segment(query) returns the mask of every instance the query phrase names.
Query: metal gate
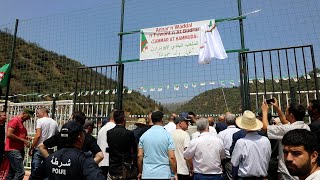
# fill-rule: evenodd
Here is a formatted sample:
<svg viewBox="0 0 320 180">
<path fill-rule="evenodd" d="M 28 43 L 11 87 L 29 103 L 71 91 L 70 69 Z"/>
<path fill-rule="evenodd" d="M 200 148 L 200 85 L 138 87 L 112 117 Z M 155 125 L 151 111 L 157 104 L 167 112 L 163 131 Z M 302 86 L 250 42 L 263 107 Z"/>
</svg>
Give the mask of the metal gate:
<svg viewBox="0 0 320 180">
<path fill-rule="evenodd" d="M 316 67 L 313 48 L 312 44 L 311 45 L 299 46 L 282 48 L 261 50 L 253 51 L 241 52 L 240 56 L 245 68 L 241 69 L 243 80 L 241 84 L 243 88 L 243 109 L 249 109 L 254 110 L 260 108 L 263 99 L 269 99 L 273 97 L 277 98 L 282 109 L 285 109 L 289 102 L 297 102 L 305 106 L 309 103 L 309 99 L 319 99 L 318 83 L 317 78 L 320 77 L 320 72 Z"/>
<path fill-rule="evenodd" d="M 123 93 L 118 91 L 119 87 L 122 83 L 118 83 L 119 74 L 118 72 L 123 69 L 123 65 L 106 65 L 104 66 L 82 67 L 78 68 L 77 72 L 77 76 L 76 87 L 74 97 L 74 111 L 81 111 L 85 113 L 88 117 L 87 118 L 94 121 L 98 126 L 102 118 L 107 117 L 110 110 L 114 108 L 116 101 L 117 103 L 117 107 L 122 103 L 118 101 L 119 94 Z M 122 101 L 122 98 L 119 99 Z"/>
</svg>

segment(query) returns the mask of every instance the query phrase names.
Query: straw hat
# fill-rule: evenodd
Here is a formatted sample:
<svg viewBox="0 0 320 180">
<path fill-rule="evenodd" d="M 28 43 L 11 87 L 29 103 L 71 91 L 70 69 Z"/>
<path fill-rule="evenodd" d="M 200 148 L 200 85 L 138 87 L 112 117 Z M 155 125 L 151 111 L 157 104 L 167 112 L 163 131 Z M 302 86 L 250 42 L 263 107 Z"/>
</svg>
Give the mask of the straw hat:
<svg viewBox="0 0 320 180">
<path fill-rule="evenodd" d="M 135 125 L 140 124 L 146 125 L 147 123 L 146 124 L 146 119 L 144 118 L 138 118 L 138 119 L 135 124 Z"/>
<path fill-rule="evenodd" d="M 245 112 L 244 110 L 243 116 L 241 116 L 236 119 L 236 123 L 239 128 L 251 131 L 256 131 L 262 128 L 263 126 L 262 122 L 260 120 L 256 119 L 256 117 L 254 113 L 248 110 L 246 110 Z"/>
</svg>

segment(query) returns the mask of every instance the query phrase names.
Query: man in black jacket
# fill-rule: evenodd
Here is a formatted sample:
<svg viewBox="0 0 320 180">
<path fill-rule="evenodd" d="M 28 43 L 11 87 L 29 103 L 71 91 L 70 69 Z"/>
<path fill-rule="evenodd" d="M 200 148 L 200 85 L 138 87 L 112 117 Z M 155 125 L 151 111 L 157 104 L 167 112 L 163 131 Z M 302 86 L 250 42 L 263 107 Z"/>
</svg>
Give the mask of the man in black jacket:
<svg viewBox="0 0 320 180">
<path fill-rule="evenodd" d="M 136 154 L 137 146 L 135 142 L 135 138 L 133 132 L 126 129 L 125 126 L 125 116 L 124 111 L 118 110 L 114 112 L 114 120 L 116 124 L 114 128 L 107 131 L 107 141 L 109 148 L 109 170 L 108 179 L 126 179 L 128 174 L 126 171 L 130 171 L 130 166 L 131 168 L 133 164 L 132 159 L 133 154 Z"/>
<path fill-rule="evenodd" d="M 50 179 L 60 180 L 69 179 L 83 179 L 102 180 L 106 179 L 103 175 L 101 170 L 91 157 L 86 157 L 84 153 L 81 150 L 83 146 L 85 138 L 85 133 L 82 126 L 75 121 L 70 121 L 63 125 L 60 133 L 61 139 L 64 143 L 63 144 L 63 148 L 52 154 L 48 156 L 45 160 L 45 168 L 44 166 L 46 176 Z M 44 151 L 43 147 L 39 147 L 40 151 Z"/>
</svg>

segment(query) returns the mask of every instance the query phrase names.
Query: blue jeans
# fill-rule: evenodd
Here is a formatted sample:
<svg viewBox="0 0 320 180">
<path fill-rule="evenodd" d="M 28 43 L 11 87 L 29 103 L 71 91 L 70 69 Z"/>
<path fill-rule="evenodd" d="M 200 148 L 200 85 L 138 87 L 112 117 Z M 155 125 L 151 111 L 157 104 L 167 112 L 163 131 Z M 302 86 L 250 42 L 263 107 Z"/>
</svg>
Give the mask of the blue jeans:
<svg viewBox="0 0 320 180">
<path fill-rule="evenodd" d="M 31 175 L 29 176 L 29 180 L 36 179 L 43 179 L 44 173 L 43 169 L 42 168 L 42 164 L 44 161 L 44 159 L 40 152 L 36 147 L 33 151 L 32 155 L 31 168 Z"/>
<path fill-rule="evenodd" d="M 213 175 L 206 174 L 202 174 L 196 173 L 194 176 L 194 180 L 223 180 L 222 174 L 211 174 Z"/>
<path fill-rule="evenodd" d="M 6 178 L 8 180 L 21 180 L 23 179 L 25 174 L 23 162 L 24 158 L 24 152 L 22 149 L 21 151 L 17 150 L 13 150 L 11 151 L 6 151 L 6 154 L 10 163 L 10 169 L 8 174 Z"/>
</svg>

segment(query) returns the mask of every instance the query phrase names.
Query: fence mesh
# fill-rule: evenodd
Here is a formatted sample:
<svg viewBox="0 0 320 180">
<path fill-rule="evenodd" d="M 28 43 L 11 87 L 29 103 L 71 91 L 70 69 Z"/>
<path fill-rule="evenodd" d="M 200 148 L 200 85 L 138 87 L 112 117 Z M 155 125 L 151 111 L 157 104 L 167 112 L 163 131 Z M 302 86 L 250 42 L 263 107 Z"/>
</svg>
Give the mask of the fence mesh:
<svg viewBox="0 0 320 180">
<path fill-rule="evenodd" d="M 60 99 L 73 99 L 72 94 L 75 90 L 76 72 L 78 66 L 88 66 L 114 64 L 118 59 L 119 38 L 121 1 L 112 1 L 98 7 L 44 17 L 25 20 L 19 22 L 17 43 L 10 100 L 18 102 L 30 101 L 51 100 L 54 93 Z M 208 95 L 208 98 L 223 96 L 223 89 L 239 86 L 239 69 L 237 53 L 229 53 L 227 60 L 212 60 L 211 64 L 201 66 L 197 62 L 198 56 L 182 57 L 133 62 L 125 64 L 124 83 L 125 87 L 124 98 L 132 91 L 162 104 L 169 104 L 185 102 L 189 100 L 196 101 L 200 94 L 209 90 L 220 88 L 222 90 L 212 92 L 214 96 Z M 262 10 L 257 13 L 248 15 L 244 22 L 244 34 L 246 48 L 253 50 L 313 44 L 317 68 L 318 66 L 320 32 L 319 17 L 320 2 L 316 0 L 303 1 L 293 0 L 278 1 L 274 0 L 247 0 L 242 2 L 242 8 L 243 14 L 258 10 Z M 227 0 L 222 2 L 208 1 L 184 1 L 180 0 L 164 2 L 160 0 L 127 0 L 125 5 L 124 32 L 159 26 L 204 20 L 226 18 L 238 16 L 238 6 L 235 0 Z M 228 50 L 241 48 L 240 42 L 239 21 L 230 21 L 218 23 L 218 29 L 225 47 Z M 226 110 L 226 105 L 237 104 L 230 110 L 239 111 L 240 101 L 226 95 L 226 99 L 219 104 L 215 104 L 215 100 L 204 102 L 183 110 L 193 110 L 197 113 L 221 113 Z M 14 23 L 0 26 L 0 64 L 9 62 L 12 42 Z M 139 34 L 124 35 L 122 60 L 139 59 Z M 125 106 L 125 110 L 130 108 Z M 238 93 L 237 97 L 241 98 Z"/>
</svg>

